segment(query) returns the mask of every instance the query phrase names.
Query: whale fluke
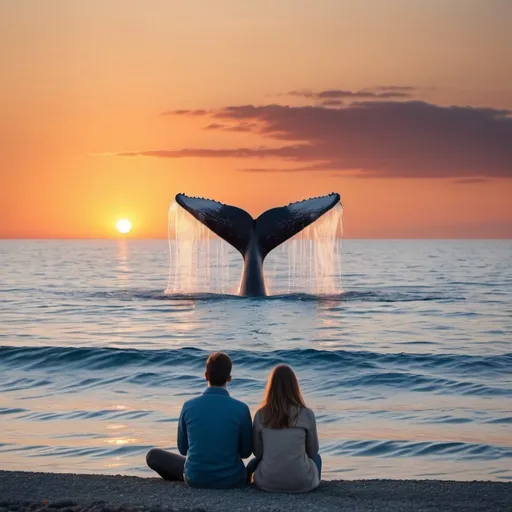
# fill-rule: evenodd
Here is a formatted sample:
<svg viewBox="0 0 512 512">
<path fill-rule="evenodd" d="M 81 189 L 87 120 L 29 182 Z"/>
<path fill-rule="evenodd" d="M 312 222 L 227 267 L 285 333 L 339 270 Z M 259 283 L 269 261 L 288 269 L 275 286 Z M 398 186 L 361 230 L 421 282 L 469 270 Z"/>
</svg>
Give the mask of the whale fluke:
<svg viewBox="0 0 512 512">
<path fill-rule="evenodd" d="M 311 224 L 337 204 L 340 200 L 340 196 L 336 192 L 329 195 L 318 197 L 292 203 L 286 206 L 270 209 L 261 214 L 257 219 L 255 228 L 259 243 L 261 253 L 263 258 L 272 250 Z"/>
<path fill-rule="evenodd" d="M 221 203 L 213 200 L 188 196 L 180 193 L 176 195 L 176 202 L 188 212 L 212 231 L 232 245 L 243 255 L 245 264 L 240 287 L 240 294 L 253 296 L 266 295 L 263 273 L 263 261 L 269 252 L 311 224 L 337 204 L 341 200 L 339 194 L 334 193 L 293 203 L 286 206 L 269 209 L 255 219 L 243 209 Z"/>
<path fill-rule="evenodd" d="M 176 195 L 176 202 L 199 221 L 238 250 L 243 256 L 246 251 L 252 234 L 254 223 L 252 216 L 242 209 L 224 204 L 213 200 L 195 197 L 190 197 L 181 193 Z"/>
</svg>

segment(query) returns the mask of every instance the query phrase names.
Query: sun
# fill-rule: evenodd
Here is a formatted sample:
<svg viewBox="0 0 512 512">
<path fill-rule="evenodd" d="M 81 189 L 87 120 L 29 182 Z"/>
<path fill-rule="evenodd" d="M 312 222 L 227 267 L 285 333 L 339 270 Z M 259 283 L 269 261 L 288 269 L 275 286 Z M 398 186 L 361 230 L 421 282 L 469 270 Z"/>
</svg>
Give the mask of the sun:
<svg viewBox="0 0 512 512">
<path fill-rule="evenodd" d="M 116 227 L 119 233 L 124 234 L 126 234 L 130 232 L 132 228 L 132 224 L 130 220 L 126 219 L 121 219 L 116 223 Z"/>
</svg>

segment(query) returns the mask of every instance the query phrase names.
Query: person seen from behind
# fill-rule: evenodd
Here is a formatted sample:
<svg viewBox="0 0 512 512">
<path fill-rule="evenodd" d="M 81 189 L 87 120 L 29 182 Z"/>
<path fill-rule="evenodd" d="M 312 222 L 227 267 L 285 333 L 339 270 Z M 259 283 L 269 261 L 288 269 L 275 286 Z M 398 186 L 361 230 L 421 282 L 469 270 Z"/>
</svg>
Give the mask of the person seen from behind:
<svg viewBox="0 0 512 512">
<path fill-rule="evenodd" d="M 192 487 L 225 489 L 239 487 L 246 484 L 246 470 L 242 459 L 250 456 L 252 452 L 252 423 L 249 409 L 246 404 L 231 397 L 226 389 L 227 383 L 231 381 L 232 362 L 226 354 L 218 352 L 210 355 L 207 361 L 205 375 L 208 386 L 202 394 L 184 403 L 179 419 L 177 439 L 180 455 L 155 448 L 149 451 L 146 458 L 148 466 L 166 480 L 184 481 Z"/>
<path fill-rule="evenodd" d="M 312 410 L 306 407 L 296 376 L 292 369 L 286 365 L 278 365 L 271 373 L 268 379 L 263 402 L 253 418 L 253 451 L 255 458 L 250 461 L 247 470 L 249 483 L 253 475 L 255 485 L 262 490 L 272 492 L 288 492 L 293 493 L 308 492 L 319 486 L 321 475 L 321 462 L 315 416 Z"/>
</svg>

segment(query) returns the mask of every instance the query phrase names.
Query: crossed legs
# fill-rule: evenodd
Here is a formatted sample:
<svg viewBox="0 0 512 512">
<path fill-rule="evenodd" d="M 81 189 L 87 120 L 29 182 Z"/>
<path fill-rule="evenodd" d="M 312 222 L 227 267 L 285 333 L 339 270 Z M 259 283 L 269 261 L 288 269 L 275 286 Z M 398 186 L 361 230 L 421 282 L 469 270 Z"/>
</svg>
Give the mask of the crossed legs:
<svg viewBox="0 0 512 512">
<path fill-rule="evenodd" d="M 158 448 L 154 448 L 149 451 L 146 457 L 146 461 L 149 467 L 160 475 L 164 480 L 173 481 L 184 481 L 183 475 L 186 458 L 178 454 L 172 453 Z"/>
</svg>

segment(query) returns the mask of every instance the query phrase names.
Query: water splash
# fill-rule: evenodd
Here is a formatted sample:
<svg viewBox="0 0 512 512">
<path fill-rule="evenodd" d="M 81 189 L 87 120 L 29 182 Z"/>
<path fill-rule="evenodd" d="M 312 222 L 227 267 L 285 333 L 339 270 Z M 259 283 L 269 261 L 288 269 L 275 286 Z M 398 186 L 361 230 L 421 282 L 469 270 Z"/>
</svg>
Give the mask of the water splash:
<svg viewBox="0 0 512 512">
<path fill-rule="evenodd" d="M 268 294 L 284 294 L 303 293 L 319 295 L 334 295 L 342 292 L 341 273 L 341 256 L 342 218 L 343 210 L 340 203 L 305 229 L 272 251 L 267 257 L 264 264 L 264 273 Z M 237 294 L 243 267 L 243 260 L 238 252 L 229 244 L 206 227 L 175 202 L 169 207 L 168 231 L 170 262 L 169 276 L 166 294 L 185 294 L 204 293 Z"/>
<path fill-rule="evenodd" d="M 334 295 L 342 292 L 341 269 L 341 261 L 343 226 L 342 222 L 343 208 L 339 203 L 331 210 L 286 242 L 272 251 L 266 259 L 265 266 L 265 275 L 267 290 L 270 294 L 280 294 L 305 293 L 319 295 Z M 279 274 L 277 268 L 288 261 L 288 270 L 287 275 Z"/>
<path fill-rule="evenodd" d="M 169 208 L 168 221 L 168 232 L 170 263 L 168 282 L 165 294 L 211 293 L 232 294 L 236 293 L 239 277 L 241 275 L 242 263 L 239 253 L 227 243 L 193 217 L 174 201 Z M 235 274 L 238 266 L 239 273 Z M 237 265 L 236 259 L 240 260 Z"/>
</svg>

